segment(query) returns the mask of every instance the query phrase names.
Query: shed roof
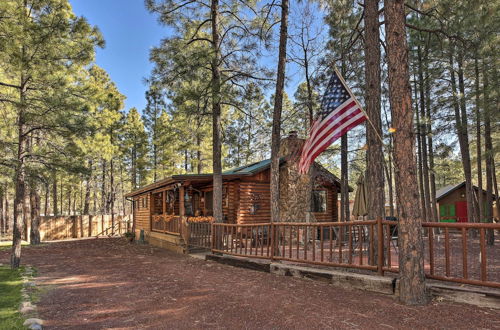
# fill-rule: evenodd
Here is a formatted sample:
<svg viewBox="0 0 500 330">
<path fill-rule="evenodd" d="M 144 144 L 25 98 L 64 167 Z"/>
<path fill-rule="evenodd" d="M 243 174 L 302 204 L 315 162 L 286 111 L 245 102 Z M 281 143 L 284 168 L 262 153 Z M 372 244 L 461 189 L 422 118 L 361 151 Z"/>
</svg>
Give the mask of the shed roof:
<svg viewBox="0 0 500 330">
<path fill-rule="evenodd" d="M 436 200 L 438 201 L 443 198 L 447 196 L 453 192 L 465 186 L 465 181 L 462 182 L 458 184 L 446 186 L 440 189 L 436 192 Z M 477 186 L 473 186 L 473 190 L 474 189 L 479 192 L 479 188 Z M 483 193 L 487 193 L 486 192 L 483 188 Z"/>
</svg>

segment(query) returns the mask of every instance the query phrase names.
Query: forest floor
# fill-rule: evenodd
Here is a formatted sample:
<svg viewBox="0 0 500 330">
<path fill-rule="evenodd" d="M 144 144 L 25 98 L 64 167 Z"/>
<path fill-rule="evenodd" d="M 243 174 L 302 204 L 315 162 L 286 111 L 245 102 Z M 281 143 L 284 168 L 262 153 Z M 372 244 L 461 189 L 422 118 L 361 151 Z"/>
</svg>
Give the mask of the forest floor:
<svg viewBox="0 0 500 330">
<path fill-rule="evenodd" d="M 426 306 L 418 307 L 401 305 L 391 296 L 362 291 L 337 288 L 326 283 L 276 275 L 209 262 L 146 245 L 129 244 L 123 237 L 50 243 L 37 247 L 23 247 L 23 263 L 37 267 L 36 283 L 42 290 L 41 299 L 37 306 L 39 315 L 47 329 L 117 328 L 124 329 L 150 328 L 159 329 L 227 328 L 232 329 L 294 329 L 313 328 L 370 329 L 405 328 L 500 329 L 500 318 L 497 310 L 434 300 Z M 0 264 L 8 264 L 9 251 L 0 251 Z"/>
</svg>

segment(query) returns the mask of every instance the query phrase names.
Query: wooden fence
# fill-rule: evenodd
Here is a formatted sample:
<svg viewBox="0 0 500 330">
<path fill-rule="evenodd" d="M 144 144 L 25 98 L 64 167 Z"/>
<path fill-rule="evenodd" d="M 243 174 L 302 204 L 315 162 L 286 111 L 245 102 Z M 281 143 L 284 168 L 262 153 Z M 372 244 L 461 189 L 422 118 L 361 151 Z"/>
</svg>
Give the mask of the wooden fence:
<svg viewBox="0 0 500 330">
<path fill-rule="evenodd" d="M 398 260 L 399 254 L 397 242 L 398 230 L 397 222 L 381 220 L 317 223 L 289 223 L 229 224 L 213 223 L 211 230 L 211 247 L 213 252 L 246 257 L 319 265 L 361 269 L 367 271 L 374 271 L 381 275 L 385 272 L 398 272 Z M 486 234 L 487 230 L 500 231 L 500 224 L 470 223 L 423 223 L 422 228 L 424 243 L 424 264 L 426 276 L 433 279 L 500 288 L 500 246 L 486 244 Z"/>
<path fill-rule="evenodd" d="M 102 236 L 114 234 L 122 234 L 131 229 L 132 225 L 131 216 L 114 215 L 114 228 L 112 228 L 112 215 L 78 215 L 73 216 L 41 216 L 40 227 L 39 226 L 41 240 L 45 241 L 76 238 Z"/>
</svg>

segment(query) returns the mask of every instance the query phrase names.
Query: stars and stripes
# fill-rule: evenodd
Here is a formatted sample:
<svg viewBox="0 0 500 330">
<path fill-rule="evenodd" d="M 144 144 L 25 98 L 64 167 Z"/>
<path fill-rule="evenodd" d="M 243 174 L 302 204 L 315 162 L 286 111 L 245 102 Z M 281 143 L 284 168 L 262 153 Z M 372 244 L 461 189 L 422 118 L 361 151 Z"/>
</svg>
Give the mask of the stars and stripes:
<svg viewBox="0 0 500 330">
<path fill-rule="evenodd" d="M 310 130 L 309 137 L 303 147 L 301 157 L 299 164 L 299 172 L 306 173 L 311 165 L 319 154 L 349 130 L 363 122 L 367 119 L 363 111 L 340 77 L 336 69 L 330 80 L 322 100 L 321 109 Z"/>
</svg>

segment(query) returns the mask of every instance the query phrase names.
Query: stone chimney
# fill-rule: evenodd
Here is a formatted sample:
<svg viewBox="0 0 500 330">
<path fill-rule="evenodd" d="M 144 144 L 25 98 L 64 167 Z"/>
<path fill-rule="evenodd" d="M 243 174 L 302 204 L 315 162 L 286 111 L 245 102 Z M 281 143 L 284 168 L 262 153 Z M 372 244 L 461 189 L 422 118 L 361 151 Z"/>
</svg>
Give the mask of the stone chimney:
<svg viewBox="0 0 500 330">
<path fill-rule="evenodd" d="M 281 140 L 280 145 L 279 156 L 284 158 L 285 162 L 280 168 L 280 215 L 281 221 L 288 222 L 305 222 L 308 217 L 308 213 L 310 208 L 312 184 L 310 174 L 300 174 L 298 168 L 302 147 L 306 140 L 299 138 L 296 131 L 291 131 L 287 137 Z"/>
<path fill-rule="evenodd" d="M 305 139 L 298 138 L 298 134 L 297 131 L 291 131 L 287 137 L 282 139 L 280 142 L 279 157 L 283 157 L 286 158 L 286 161 L 294 165 L 298 165 L 299 160 L 302 147 L 305 142 Z"/>
</svg>

